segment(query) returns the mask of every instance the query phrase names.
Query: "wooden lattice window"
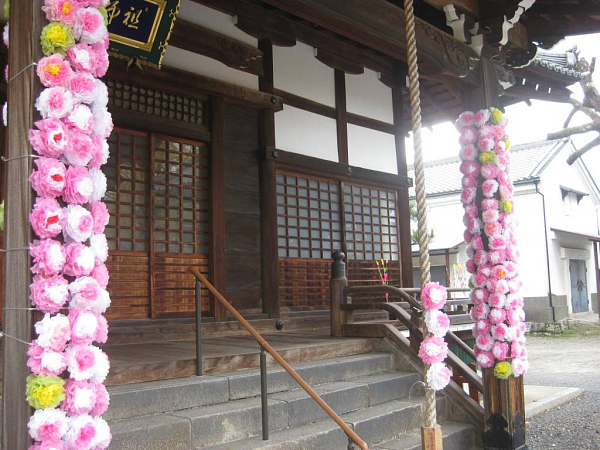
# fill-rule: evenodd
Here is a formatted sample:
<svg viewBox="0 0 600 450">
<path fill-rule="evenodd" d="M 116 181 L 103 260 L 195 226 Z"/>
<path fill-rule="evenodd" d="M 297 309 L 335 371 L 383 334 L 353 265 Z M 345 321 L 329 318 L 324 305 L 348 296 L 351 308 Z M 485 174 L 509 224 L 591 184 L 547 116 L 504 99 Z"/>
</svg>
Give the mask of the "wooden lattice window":
<svg viewBox="0 0 600 450">
<path fill-rule="evenodd" d="M 340 248 L 342 240 L 341 231 L 339 184 L 335 181 L 283 173 L 278 173 L 277 178 L 278 239 L 279 257 L 330 259 L 333 251 Z"/>
<path fill-rule="evenodd" d="M 205 117 L 204 113 L 206 104 L 204 100 L 196 99 L 156 89 L 148 88 L 125 82 L 107 79 L 106 82 L 109 93 L 109 107 L 119 108 L 124 110 L 144 113 L 196 125 L 204 125 Z"/>
<path fill-rule="evenodd" d="M 397 260 L 399 255 L 396 198 L 395 192 L 386 190 L 349 184 L 344 184 L 344 206 L 345 234 L 348 260 L 373 260 L 381 258 L 392 260 Z"/>
<path fill-rule="evenodd" d="M 149 250 L 149 234 L 148 213 L 150 189 L 149 184 L 149 138 L 147 134 L 125 130 L 115 129 L 109 139 L 110 157 L 104 169 L 107 179 L 107 192 L 104 200 L 110 213 L 110 220 L 105 232 L 111 250 L 135 251 L 144 252 Z"/>
<path fill-rule="evenodd" d="M 154 175 L 153 179 L 154 213 L 154 251 L 159 252 L 197 254 L 209 254 L 209 192 L 208 153 L 206 144 L 159 136 L 154 136 Z"/>
</svg>

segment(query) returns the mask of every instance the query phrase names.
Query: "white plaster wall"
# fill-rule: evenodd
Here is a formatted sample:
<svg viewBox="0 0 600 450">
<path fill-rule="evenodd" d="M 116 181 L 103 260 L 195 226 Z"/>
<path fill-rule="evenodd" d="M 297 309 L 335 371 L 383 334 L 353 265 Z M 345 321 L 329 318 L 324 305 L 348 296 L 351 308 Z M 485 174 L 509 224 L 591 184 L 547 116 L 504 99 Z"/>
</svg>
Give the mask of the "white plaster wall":
<svg viewBox="0 0 600 450">
<path fill-rule="evenodd" d="M 338 161 L 336 120 L 285 105 L 283 110 L 275 114 L 276 143 L 276 147 L 282 150 L 289 151 L 305 155 L 337 162 Z"/>
<path fill-rule="evenodd" d="M 178 17 L 183 18 L 188 21 L 239 40 L 254 47 L 258 47 L 258 40 L 240 30 L 235 26 L 233 17 L 203 5 L 187 0 L 182 0 Z"/>
<path fill-rule="evenodd" d="M 366 68 L 364 73 L 360 75 L 346 75 L 347 111 L 379 120 L 389 123 L 393 123 L 393 113 L 392 90 L 388 87 L 379 81 L 378 73 Z"/>
<path fill-rule="evenodd" d="M 314 48 L 299 42 L 293 47 L 273 47 L 274 71 L 274 84 L 276 88 L 335 108 L 335 93 L 334 70 L 323 64 L 314 57 Z"/>
<path fill-rule="evenodd" d="M 349 165 L 395 174 L 397 174 L 397 164 L 395 142 L 394 136 L 386 133 L 350 124 L 348 128 Z"/>
</svg>

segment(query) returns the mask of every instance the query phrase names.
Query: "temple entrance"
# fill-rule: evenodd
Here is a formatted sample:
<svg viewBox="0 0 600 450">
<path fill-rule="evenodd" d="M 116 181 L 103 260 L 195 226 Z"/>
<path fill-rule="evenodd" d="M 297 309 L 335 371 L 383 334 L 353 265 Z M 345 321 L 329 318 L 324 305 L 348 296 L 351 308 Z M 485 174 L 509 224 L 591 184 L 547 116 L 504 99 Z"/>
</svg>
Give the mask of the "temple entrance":
<svg viewBox="0 0 600 450">
<path fill-rule="evenodd" d="M 111 215 L 110 222 L 106 229 L 111 255 L 107 264 L 111 274 L 109 286 L 112 302 L 109 319 L 184 317 L 194 314 L 194 298 L 193 281 L 185 272 L 188 266 L 198 266 L 208 274 L 210 236 L 209 143 L 119 128 L 114 131 L 109 140 L 111 155 L 105 170 L 109 182 L 105 201 Z M 203 303 L 203 314 L 212 315 L 207 294 Z"/>
</svg>

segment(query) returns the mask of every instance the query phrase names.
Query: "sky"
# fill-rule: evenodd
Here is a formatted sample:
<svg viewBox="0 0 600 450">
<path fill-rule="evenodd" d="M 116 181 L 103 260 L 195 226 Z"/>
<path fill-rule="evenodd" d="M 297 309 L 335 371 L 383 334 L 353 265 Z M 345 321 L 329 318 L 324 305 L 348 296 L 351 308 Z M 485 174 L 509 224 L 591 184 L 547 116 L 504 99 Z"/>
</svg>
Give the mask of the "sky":
<svg viewBox="0 0 600 450">
<path fill-rule="evenodd" d="M 561 130 L 568 115 L 572 109 L 570 104 L 532 100 L 531 107 L 523 102 L 506 108 L 506 115 L 509 121 L 507 131 L 513 145 L 528 143 L 546 139 L 547 133 Z M 423 146 L 424 159 L 427 161 L 457 156 L 459 148 L 458 141 L 458 135 L 452 123 L 446 122 L 423 130 Z M 595 56 L 598 60 L 594 78 L 596 85 L 600 90 L 600 34 L 569 37 L 557 44 L 551 51 L 563 52 L 576 46 L 580 52 L 579 56 L 589 61 Z M 600 183 L 600 147 L 596 147 L 585 154 L 583 158 L 596 181 Z M 580 148 L 597 135 L 594 131 L 583 135 L 574 136 L 573 141 L 576 148 Z M 575 125 L 588 122 L 587 116 L 581 113 L 577 113 L 570 124 Z M 412 133 L 411 138 L 407 140 L 407 160 L 410 165 L 413 161 Z M 584 95 L 578 83 L 569 88 L 577 99 L 582 100 Z"/>
</svg>

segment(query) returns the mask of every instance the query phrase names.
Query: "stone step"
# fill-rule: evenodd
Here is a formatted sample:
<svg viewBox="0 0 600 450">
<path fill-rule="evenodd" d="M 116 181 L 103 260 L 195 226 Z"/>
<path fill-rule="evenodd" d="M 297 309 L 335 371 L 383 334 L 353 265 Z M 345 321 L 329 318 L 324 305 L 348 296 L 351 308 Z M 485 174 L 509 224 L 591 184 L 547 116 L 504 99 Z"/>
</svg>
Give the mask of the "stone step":
<svg viewBox="0 0 600 450">
<path fill-rule="evenodd" d="M 263 441 L 261 435 L 239 441 L 222 444 L 207 448 L 203 443 L 195 447 L 196 450 L 251 450 L 255 449 L 272 450 L 343 450 L 348 449 L 348 439 L 342 430 L 330 418 L 321 421 L 279 431 L 271 434 L 269 441 Z M 357 434 L 370 445 L 389 440 L 409 431 L 416 429 L 420 425 L 422 407 L 420 396 L 413 401 L 407 400 L 397 400 L 370 407 L 357 411 L 341 415 L 343 420 L 356 430 Z"/>
<path fill-rule="evenodd" d="M 475 429 L 469 424 L 454 422 L 441 423 L 443 439 L 443 446 L 444 450 L 476 450 L 475 434 Z M 421 450 L 422 447 L 420 430 L 383 443 L 376 446 L 375 449 L 382 450 Z"/>
<path fill-rule="evenodd" d="M 201 377 L 191 377 L 118 386 L 108 388 L 111 395 L 111 406 L 105 416 L 108 421 L 188 409 L 252 397 L 260 395 L 260 373 L 257 369 L 248 370 Z M 369 353 L 294 364 L 294 369 L 312 386 L 367 376 L 373 376 L 392 369 L 392 355 L 385 353 Z M 280 367 L 268 367 L 268 393 L 275 393 L 299 389 L 297 383 Z M 384 376 L 381 383 L 399 383 Z"/>
</svg>

